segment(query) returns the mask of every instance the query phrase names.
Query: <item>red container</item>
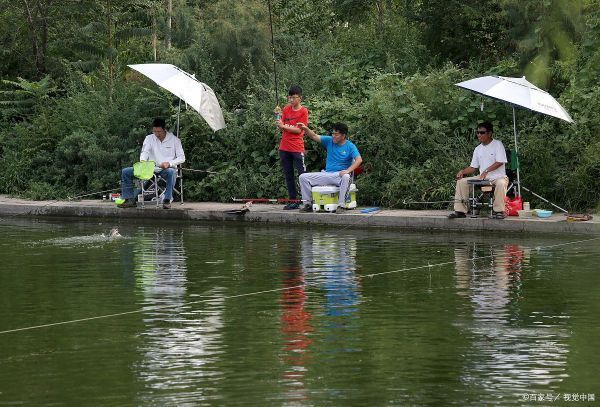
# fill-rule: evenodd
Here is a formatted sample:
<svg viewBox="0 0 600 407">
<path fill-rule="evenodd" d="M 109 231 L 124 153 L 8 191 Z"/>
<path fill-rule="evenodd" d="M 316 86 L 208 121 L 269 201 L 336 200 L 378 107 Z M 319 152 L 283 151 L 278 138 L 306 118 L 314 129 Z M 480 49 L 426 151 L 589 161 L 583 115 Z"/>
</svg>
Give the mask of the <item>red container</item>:
<svg viewBox="0 0 600 407">
<path fill-rule="evenodd" d="M 523 209 L 523 206 L 522 197 L 518 196 L 512 199 L 506 196 L 505 197 L 505 215 L 508 216 L 518 216 L 518 211 Z"/>
</svg>

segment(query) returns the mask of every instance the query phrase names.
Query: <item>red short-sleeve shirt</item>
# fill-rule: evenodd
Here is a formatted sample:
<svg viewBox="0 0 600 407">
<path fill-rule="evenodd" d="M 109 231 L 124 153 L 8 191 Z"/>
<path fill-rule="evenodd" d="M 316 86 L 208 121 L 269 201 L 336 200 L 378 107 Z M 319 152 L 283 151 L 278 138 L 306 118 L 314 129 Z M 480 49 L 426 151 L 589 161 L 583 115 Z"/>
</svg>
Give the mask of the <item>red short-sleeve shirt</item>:
<svg viewBox="0 0 600 407">
<path fill-rule="evenodd" d="M 283 130 L 279 149 L 283 151 L 294 152 L 304 152 L 304 131 L 298 134 L 294 134 Z M 308 125 L 308 118 L 309 112 L 307 108 L 303 106 L 295 112 L 291 105 L 286 105 L 283 110 L 282 115 L 282 120 L 284 125 L 296 126 L 296 124 L 300 122 Z"/>
</svg>

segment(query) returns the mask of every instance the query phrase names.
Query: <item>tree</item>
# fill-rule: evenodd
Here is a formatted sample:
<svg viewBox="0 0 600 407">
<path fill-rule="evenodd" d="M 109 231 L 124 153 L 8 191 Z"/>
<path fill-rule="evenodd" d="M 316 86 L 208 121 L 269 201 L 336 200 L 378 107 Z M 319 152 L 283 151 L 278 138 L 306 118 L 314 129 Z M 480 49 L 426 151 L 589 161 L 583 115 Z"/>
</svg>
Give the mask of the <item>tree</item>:
<svg viewBox="0 0 600 407">
<path fill-rule="evenodd" d="M 99 67 L 101 63 L 107 63 L 109 88 L 113 90 L 119 52 L 119 47 L 134 38 L 140 38 L 152 36 L 153 32 L 150 26 L 152 13 L 151 2 L 146 1 L 124 0 L 115 5 L 112 0 L 104 0 L 104 3 L 94 3 L 97 13 L 104 18 L 90 22 L 80 29 L 84 38 L 77 45 L 81 55 L 88 59 L 76 61 L 76 66 L 88 72 Z"/>
<path fill-rule="evenodd" d="M 552 81 L 557 79 L 557 69 L 559 64 L 571 64 L 575 63 L 576 51 L 575 44 L 579 43 L 584 26 L 583 9 L 585 2 L 578 0 L 549 0 L 530 2 L 526 2 L 514 0 L 504 0 L 503 4 L 510 23 L 510 35 L 520 53 L 520 65 L 525 75 L 539 86 L 546 88 L 552 86 Z"/>
<path fill-rule="evenodd" d="M 498 0 L 449 0 L 441 2 L 425 0 L 420 0 L 417 5 L 405 10 L 409 13 L 415 13 L 414 17 L 420 25 L 424 41 L 434 58 L 441 62 L 447 60 L 459 65 L 464 65 L 474 58 L 489 61 L 488 65 L 494 63 L 509 52 L 505 36 L 507 25 L 506 19 Z"/>
<path fill-rule="evenodd" d="M 39 81 L 31 82 L 19 77 L 16 81 L 6 80 L 1 81 L 12 89 L 6 90 L 1 90 L 2 100 L 0 100 L 0 105 L 3 106 L 3 114 L 9 119 L 20 121 L 30 118 L 39 112 L 40 108 L 46 106 L 51 97 L 57 90 L 49 76 L 46 76 Z"/>
</svg>

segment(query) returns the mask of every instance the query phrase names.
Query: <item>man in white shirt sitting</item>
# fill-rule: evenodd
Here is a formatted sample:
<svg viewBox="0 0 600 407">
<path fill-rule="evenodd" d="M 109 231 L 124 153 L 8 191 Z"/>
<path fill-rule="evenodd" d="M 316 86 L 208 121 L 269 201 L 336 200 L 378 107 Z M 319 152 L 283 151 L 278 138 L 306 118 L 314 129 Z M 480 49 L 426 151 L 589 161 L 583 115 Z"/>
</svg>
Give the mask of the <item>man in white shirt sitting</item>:
<svg viewBox="0 0 600 407">
<path fill-rule="evenodd" d="M 140 155 L 140 161 L 153 160 L 156 164 L 155 174 L 156 173 L 167 181 L 163 202 L 163 209 L 169 209 L 172 198 L 173 188 L 175 184 L 177 173 L 176 166 L 185 162 L 185 157 L 181 142 L 173 133 L 166 131 L 165 120 L 157 117 L 153 122 L 153 134 L 146 136 Z M 121 180 L 122 192 L 121 197 L 126 200 L 117 207 L 124 208 L 135 207 L 136 203 L 133 186 L 134 172 L 133 167 L 127 167 L 122 170 Z"/>
<path fill-rule="evenodd" d="M 497 219 L 504 219 L 504 215 L 505 203 L 504 198 L 507 192 L 508 180 L 505 169 L 505 165 L 507 162 L 506 152 L 502 143 L 498 140 L 493 139 L 493 125 L 488 122 L 484 122 L 477 125 L 477 138 L 481 143 L 475 148 L 470 166 L 459 171 L 456 175 L 457 180 L 456 185 L 454 209 L 456 211 L 448 215 L 448 219 L 462 218 L 466 217 L 467 208 L 466 204 L 470 195 L 470 187 L 467 181 L 471 179 L 489 180 L 495 186 L 493 204 L 493 217 Z M 474 173 L 478 168 L 481 175 L 472 177 L 464 177 Z"/>
</svg>

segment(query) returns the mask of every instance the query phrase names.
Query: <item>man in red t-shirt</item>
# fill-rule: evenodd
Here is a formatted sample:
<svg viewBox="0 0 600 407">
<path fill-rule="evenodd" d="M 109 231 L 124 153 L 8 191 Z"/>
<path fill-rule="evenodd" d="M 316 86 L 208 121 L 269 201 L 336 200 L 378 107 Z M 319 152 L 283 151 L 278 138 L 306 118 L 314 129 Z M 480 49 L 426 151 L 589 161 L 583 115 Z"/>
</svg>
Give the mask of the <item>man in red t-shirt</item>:
<svg viewBox="0 0 600 407">
<path fill-rule="evenodd" d="M 298 86 L 292 86 L 288 93 L 288 98 L 289 104 L 284 107 L 281 118 L 276 121 L 278 129 L 282 131 L 282 136 L 279 148 L 280 159 L 288 191 L 288 195 L 289 199 L 293 200 L 297 199 L 297 195 L 296 180 L 294 176 L 294 168 L 295 166 L 299 176 L 306 171 L 304 160 L 304 131 L 297 127 L 297 123 L 308 123 L 308 117 L 309 113 L 307 108 L 301 105 L 302 97 L 302 89 Z M 283 208 L 287 210 L 299 208 L 299 203 L 294 203 L 290 202 Z"/>
</svg>

